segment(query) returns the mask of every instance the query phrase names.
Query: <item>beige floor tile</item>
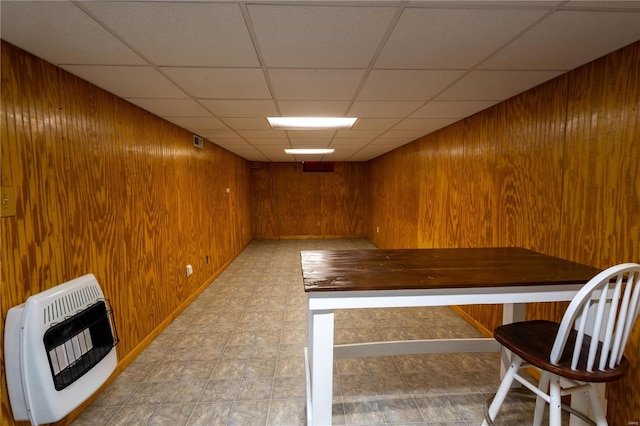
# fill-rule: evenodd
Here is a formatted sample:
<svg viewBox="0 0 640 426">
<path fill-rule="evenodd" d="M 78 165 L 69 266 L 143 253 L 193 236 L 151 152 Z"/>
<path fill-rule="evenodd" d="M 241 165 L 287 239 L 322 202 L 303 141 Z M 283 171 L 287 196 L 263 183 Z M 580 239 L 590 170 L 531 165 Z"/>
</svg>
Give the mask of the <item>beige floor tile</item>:
<svg viewBox="0 0 640 426">
<path fill-rule="evenodd" d="M 416 422 L 423 422 L 424 420 L 413 397 L 409 396 L 391 396 L 383 399 L 379 398 L 378 403 L 383 414 L 386 423 L 399 424 L 406 424 Z"/>
<path fill-rule="evenodd" d="M 133 406 L 126 406 L 122 407 L 110 421 L 108 426 L 131 426 L 129 425 L 138 426 L 147 425 L 147 423 L 157 408 L 157 405 L 137 405 Z"/>
<path fill-rule="evenodd" d="M 190 426 L 222 426 L 226 425 L 232 405 L 232 402 L 219 402 L 217 403 L 201 403 L 197 404 L 187 424 Z"/>
<path fill-rule="evenodd" d="M 177 426 L 186 425 L 195 407 L 195 404 L 163 404 L 158 407 L 148 421 L 147 425 L 152 426 Z"/>
<path fill-rule="evenodd" d="M 202 402 L 229 401 L 234 401 L 236 398 L 240 387 L 241 381 L 240 379 L 217 379 L 215 380 L 209 380 L 206 384 L 200 400 Z"/>
<path fill-rule="evenodd" d="M 260 426 L 265 425 L 268 417 L 269 402 L 267 399 L 262 401 L 238 401 L 233 404 L 228 420 L 227 425 L 234 426 Z"/>
<path fill-rule="evenodd" d="M 307 327 L 307 295 L 303 290 L 299 260 L 301 250 L 375 248 L 369 241 L 356 239 L 322 240 L 257 240 L 252 242 L 120 375 L 74 422 L 73 426 L 92 425 L 272 425 L 293 426 L 306 424 L 306 391 L 304 361 Z M 484 399 L 498 388 L 499 354 L 430 354 L 336 360 L 333 384 L 333 424 L 409 425 L 436 424 L 443 426 L 480 424 Z M 430 308 L 370 309 L 351 309 L 336 312 L 336 343 L 348 343 L 387 340 L 459 337 L 478 337 L 479 333 L 448 307 Z M 532 401 L 509 397 L 497 424 L 513 425 L 532 420 Z"/>
<path fill-rule="evenodd" d="M 280 426 L 284 425 L 293 426 L 302 426 L 306 425 L 306 404 L 304 399 L 275 399 L 271 401 L 267 425 Z"/>
</svg>

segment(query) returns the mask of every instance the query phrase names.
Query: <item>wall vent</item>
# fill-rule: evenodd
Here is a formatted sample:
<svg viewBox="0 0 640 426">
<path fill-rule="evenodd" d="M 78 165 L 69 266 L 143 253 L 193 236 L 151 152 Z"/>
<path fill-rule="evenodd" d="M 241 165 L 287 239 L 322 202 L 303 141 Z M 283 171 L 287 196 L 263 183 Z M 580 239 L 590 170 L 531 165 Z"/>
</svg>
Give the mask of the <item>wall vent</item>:
<svg viewBox="0 0 640 426">
<path fill-rule="evenodd" d="M 307 173 L 308 172 L 334 172 L 334 162 L 303 162 L 303 172 Z"/>
<path fill-rule="evenodd" d="M 201 137 L 196 135 L 193 135 L 193 145 L 198 148 L 203 149 L 204 147 L 204 138 Z"/>
</svg>

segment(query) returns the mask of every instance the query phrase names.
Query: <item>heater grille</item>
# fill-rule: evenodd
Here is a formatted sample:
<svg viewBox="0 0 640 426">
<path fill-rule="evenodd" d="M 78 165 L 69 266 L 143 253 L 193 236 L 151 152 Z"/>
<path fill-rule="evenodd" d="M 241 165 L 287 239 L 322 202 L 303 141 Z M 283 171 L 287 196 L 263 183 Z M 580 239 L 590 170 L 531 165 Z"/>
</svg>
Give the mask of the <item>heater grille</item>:
<svg viewBox="0 0 640 426">
<path fill-rule="evenodd" d="M 112 317 L 112 310 L 107 308 L 109 301 L 100 301 L 58 324 L 54 325 L 46 331 L 43 340 L 48 357 L 55 388 L 59 392 L 80 378 L 104 358 L 119 341 Z"/>
</svg>

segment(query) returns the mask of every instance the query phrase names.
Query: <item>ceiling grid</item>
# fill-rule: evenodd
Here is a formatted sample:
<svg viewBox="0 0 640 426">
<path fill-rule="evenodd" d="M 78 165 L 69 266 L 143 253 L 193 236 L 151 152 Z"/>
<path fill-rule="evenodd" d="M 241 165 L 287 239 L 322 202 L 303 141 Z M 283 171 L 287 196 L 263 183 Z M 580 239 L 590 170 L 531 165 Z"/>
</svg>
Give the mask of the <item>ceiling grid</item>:
<svg viewBox="0 0 640 426">
<path fill-rule="evenodd" d="M 252 161 L 300 161 L 302 157 L 286 155 L 283 148 L 336 148 L 332 155 L 303 157 L 311 161 L 366 161 L 444 127 L 640 39 L 640 1 L 526 1 L 401 0 L 325 1 L 207 1 L 135 0 L 125 1 L 22 1 L 0 0 L 1 36 L 5 40 L 218 145 Z M 348 130 L 287 131 L 270 128 L 266 116 L 358 116 L 355 126 Z"/>
</svg>

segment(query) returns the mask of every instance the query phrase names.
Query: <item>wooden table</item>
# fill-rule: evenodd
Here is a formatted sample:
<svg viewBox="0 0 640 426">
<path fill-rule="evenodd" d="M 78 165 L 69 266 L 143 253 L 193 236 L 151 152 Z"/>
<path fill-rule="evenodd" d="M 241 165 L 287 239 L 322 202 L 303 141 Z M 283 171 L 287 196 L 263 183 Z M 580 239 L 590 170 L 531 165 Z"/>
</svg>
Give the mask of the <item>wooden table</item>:
<svg viewBox="0 0 640 426">
<path fill-rule="evenodd" d="M 301 255 L 304 289 L 308 296 L 308 346 L 305 351 L 307 374 L 307 423 L 314 425 L 331 425 L 332 411 L 333 359 L 338 358 L 399 355 L 421 353 L 480 352 L 496 352 L 502 349 L 492 338 L 416 340 L 395 342 L 376 342 L 334 346 L 334 309 L 439 306 L 481 304 L 504 304 L 503 323 L 524 320 L 526 303 L 565 301 L 571 300 L 579 288 L 601 270 L 521 248 L 465 248 L 456 249 L 345 250 L 331 251 L 302 251 Z"/>
</svg>

